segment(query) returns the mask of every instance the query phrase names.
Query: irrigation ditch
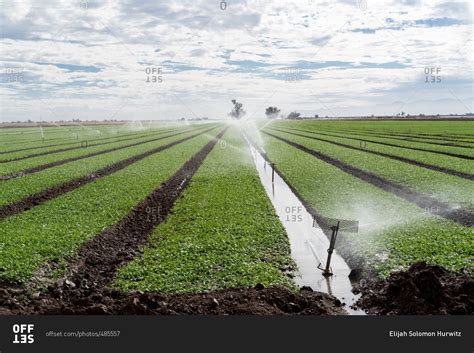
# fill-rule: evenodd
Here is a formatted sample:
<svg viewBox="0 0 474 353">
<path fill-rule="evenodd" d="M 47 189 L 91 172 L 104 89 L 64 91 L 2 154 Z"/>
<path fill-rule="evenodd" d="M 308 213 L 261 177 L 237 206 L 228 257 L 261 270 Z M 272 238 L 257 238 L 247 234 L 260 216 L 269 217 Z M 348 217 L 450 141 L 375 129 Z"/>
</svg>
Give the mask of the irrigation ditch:
<svg viewBox="0 0 474 353">
<path fill-rule="evenodd" d="M 467 273 L 460 273 L 447 270 L 440 266 L 427 264 L 423 262 L 414 263 L 408 270 L 392 272 L 386 279 L 381 278 L 370 268 L 366 266 L 364 260 L 346 252 L 342 254 L 333 253 L 333 275 L 329 279 L 321 274 L 319 263 L 325 260 L 320 253 L 327 248 L 331 234 L 324 225 L 327 220 L 306 202 L 262 150 L 247 139 L 254 156 L 257 168 L 263 184 L 277 212 L 289 235 L 293 257 L 299 268 L 299 274 L 296 279 L 299 285 L 307 286 L 336 296 L 346 304 L 345 309 L 349 314 L 392 315 L 474 314 L 474 279 Z M 311 219 L 320 225 L 320 229 L 313 229 Z M 293 217 L 296 210 L 297 218 Z"/>
<path fill-rule="evenodd" d="M 275 166 L 267 160 L 266 156 L 260 151 L 245 137 L 252 155 L 262 184 L 270 199 L 281 222 L 284 226 L 289 238 L 292 257 L 297 264 L 298 270 L 295 280 L 299 287 L 309 287 L 313 290 L 335 296 L 343 303 L 345 309 L 349 314 L 364 315 L 364 311 L 353 306 L 360 296 L 353 293 L 353 287 L 349 277 L 351 269 L 342 257 L 336 251 L 332 255 L 331 265 L 332 271 L 332 276 L 324 276 L 323 272 L 317 268 L 326 261 L 327 251 L 330 242 L 328 238 L 320 227 L 314 227 L 314 215 L 309 212 L 299 198 L 285 181 L 279 173 L 275 171 Z"/>
</svg>

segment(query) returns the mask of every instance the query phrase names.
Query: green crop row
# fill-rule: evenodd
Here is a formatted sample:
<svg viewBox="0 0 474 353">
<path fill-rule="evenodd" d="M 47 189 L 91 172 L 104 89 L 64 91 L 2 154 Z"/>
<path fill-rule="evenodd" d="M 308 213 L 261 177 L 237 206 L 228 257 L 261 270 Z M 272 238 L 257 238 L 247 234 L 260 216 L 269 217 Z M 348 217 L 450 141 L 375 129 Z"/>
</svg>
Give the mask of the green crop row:
<svg viewBox="0 0 474 353">
<path fill-rule="evenodd" d="M 81 140 L 100 141 L 128 136 L 138 136 L 144 134 L 175 128 L 179 126 L 184 126 L 184 124 L 156 123 L 151 124 L 147 123 L 126 123 L 128 124 L 116 125 L 107 124 L 101 125 L 66 126 L 60 127 L 26 128 L 12 129 L 10 128 L 0 129 L 0 152 L 9 152 L 7 151 L 23 148 L 31 148 L 45 146 L 55 144 L 74 144 Z"/>
<path fill-rule="evenodd" d="M 316 131 L 304 131 L 304 130 L 289 128 L 291 129 L 284 129 L 290 132 L 311 137 L 315 137 L 326 140 L 365 149 L 368 151 L 380 152 L 406 158 L 440 167 L 446 168 L 465 173 L 474 173 L 474 169 L 472 161 L 467 160 L 433 153 L 406 149 L 355 140 L 350 137 L 342 137 L 338 135 L 323 133 Z"/>
<path fill-rule="evenodd" d="M 342 132 L 337 130 L 340 129 L 341 125 L 335 125 L 339 128 L 334 128 L 328 129 L 325 124 L 322 126 L 316 122 L 311 121 L 309 122 L 295 122 L 279 121 L 272 123 L 276 126 L 284 127 L 284 126 L 297 128 L 310 131 L 328 132 L 334 134 L 336 134 L 340 137 L 353 137 L 363 139 L 369 141 L 373 141 L 385 143 L 389 143 L 410 148 L 419 148 L 441 152 L 452 153 L 474 157 L 474 149 L 454 147 L 450 146 L 432 145 L 411 141 L 407 141 L 391 139 L 386 137 L 368 136 L 361 132 Z M 345 124 L 348 122 L 332 122 L 335 123 Z"/>
<path fill-rule="evenodd" d="M 67 148 L 81 147 L 81 141 L 87 141 L 89 149 L 98 145 L 109 146 L 116 142 L 126 142 L 131 143 L 142 138 L 151 137 L 168 132 L 177 130 L 175 129 L 163 129 L 161 130 L 155 130 L 146 132 L 117 135 L 110 137 L 102 137 L 83 140 L 75 140 L 74 142 L 58 143 L 59 145 L 49 147 L 45 147 L 35 144 L 35 146 L 23 151 L 4 153 L 0 155 L 0 160 L 11 160 L 17 158 L 26 157 L 33 154 L 40 153 L 52 153 Z M 23 146 L 17 146 L 17 149 L 29 148 Z M 43 145 L 48 146 L 48 143 Z M 83 150 L 87 152 L 87 149 Z"/>
<path fill-rule="evenodd" d="M 382 137 L 395 138 L 408 141 L 412 140 L 416 142 L 427 142 L 437 144 L 444 144 L 442 143 L 451 144 L 457 144 L 470 147 L 473 147 L 474 142 L 471 138 L 467 137 L 444 136 L 437 136 L 431 135 L 431 136 L 408 133 L 410 134 L 404 134 L 389 132 L 391 133 L 372 130 L 363 131 L 364 134 L 371 136 L 378 136 Z M 341 131 L 350 132 L 354 132 L 354 130 L 339 130 Z"/>
<path fill-rule="evenodd" d="M 413 143 L 417 146 L 421 146 L 423 145 L 428 148 L 433 148 L 442 147 L 446 146 L 450 148 L 456 149 L 459 151 L 463 151 L 465 147 L 473 148 L 472 144 L 468 141 L 460 141 L 452 142 L 454 141 L 437 140 L 433 140 L 425 138 L 421 139 L 417 139 L 416 137 L 410 137 L 398 136 L 376 132 L 354 131 L 355 130 L 337 129 L 342 134 L 362 136 L 370 138 L 381 138 L 391 142 L 396 143 L 400 141 L 404 143 L 406 142 Z"/>
<path fill-rule="evenodd" d="M 334 145 L 329 143 L 274 130 L 267 130 L 273 134 L 285 138 L 309 148 L 317 151 L 350 165 L 405 186 L 412 190 L 436 197 L 438 199 L 457 205 L 474 200 L 474 190 L 472 181 L 454 176 L 445 174 L 383 157 Z"/>
<path fill-rule="evenodd" d="M 283 142 L 264 134 L 264 147 L 270 158 L 288 181 L 311 206 L 322 216 L 359 221 L 359 234 L 343 233 L 338 241 L 337 248 L 346 259 L 357 262 L 361 260 L 368 266 L 373 268 L 383 276 L 394 270 L 406 268 L 416 261 L 422 260 L 456 270 L 472 266 L 472 259 L 474 255 L 474 237 L 471 229 L 444 219 L 424 210 L 413 204 L 343 172 L 337 168 L 318 159 Z"/>
<path fill-rule="evenodd" d="M 179 201 L 175 205 L 172 213 L 167 220 L 156 228 L 148 245 L 141 255 L 119 271 L 115 283 L 116 287 L 126 291 L 177 293 L 178 292 L 199 292 L 231 287 L 252 286 L 261 283 L 265 285 L 280 284 L 291 286 L 291 281 L 284 272 L 293 267 L 287 236 L 262 186 L 246 144 L 235 128 L 224 135 L 225 145 L 217 145 L 204 162 Z"/>
<path fill-rule="evenodd" d="M 432 135 L 457 135 L 474 137 L 474 120 L 454 121 L 434 121 L 396 120 L 388 121 L 376 120 L 378 121 L 370 120 L 360 121 L 352 120 L 314 120 L 312 121 L 293 122 L 305 125 L 318 126 L 322 128 L 335 129 L 346 129 L 352 131 L 365 131 L 369 130 L 389 133 L 393 132 L 402 133 L 412 133 Z"/>
<path fill-rule="evenodd" d="M 45 144 L 75 140 L 79 135 L 79 138 L 92 138 L 97 137 L 100 135 L 115 135 L 120 126 L 114 125 L 101 125 L 87 126 L 74 126 L 62 127 L 58 126 L 54 127 L 42 127 L 10 129 L 10 128 L 0 129 L 0 142 L 1 148 L 10 148 L 20 144 L 25 145 L 43 143 L 43 138 Z"/>
<path fill-rule="evenodd" d="M 48 262 L 61 263 L 66 258 L 73 256 L 81 245 L 121 219 L 137 204 L 169 178 L 188 160 L 209 141 L 210 135 L 205 134 L 139 161 L 124 169 L 67 193 L 18 215 L 7 218 L 0 222 L 0 280 L 15 281 L 24 281 L 31 277 L 40 267 Z M 212 135 L 216 135 L 219 131 L 213 130 Z"/>
<path fill-rule="evenodd" d="M 177 133 L 189 131 L 191 129 L 185 128 L 168 131 L 164 133 L 158 132 L 153 136 L 148 136 L 139 138 L 132 140 L 113 142 L 105 145 L 91 146 L 84 148 L 80 148 L 62 152 L 39 156 L 17 161 L 13 161 L 6 163 L 1 163 L 0 165 L 1 175 L 6 175 L 24 170 L 24 169 L 31 168 L 42 165 L 71 158 L 80 157 L 88 154 L 100 152 L 106 150 L 117 148 L 127 147 L 129 145 L 137 143 L 146 143 L 150 141 L 172 135 Z"/>
<path fill-rule="evenodd" d="M 401 133 L 391 132 L 380 130 L 369 129 L 365 130 L 356 129 L 338 128 L 336 131 L 343 133 L 354 133 L 366 136 L 372 136 L 391 139 L 405 141 L 410 141 L 423 143 L 435 145 L 450 144 L 455 144 L 463 146 L 472 147 L 472 143 L 474 143 L 470 138 L 466 136 L 462 137 L 455 137 L 447 135 L 443 136 L 443 135 L 438 136 L 430 135 L 419 135 L 416 133 L 411 132 L 407 133 Z"/>
<path fill-rule="evenodd" d="M 43 170 L 36 173 L 13 179 L 1 182 L 0 197 L 0 207 L 20 200 L 28 196 L 69 181 L 95 172 L 100 169 L 155 148 L 186 137 L 197 133 L 203 130 L 191 130 L 191 131 L 175 136 L 168 137 L 158 141 L 145 143 L 144 144 L 119 150 L 77 161 L 67 163 L 63 165 Z"/>
</svg>

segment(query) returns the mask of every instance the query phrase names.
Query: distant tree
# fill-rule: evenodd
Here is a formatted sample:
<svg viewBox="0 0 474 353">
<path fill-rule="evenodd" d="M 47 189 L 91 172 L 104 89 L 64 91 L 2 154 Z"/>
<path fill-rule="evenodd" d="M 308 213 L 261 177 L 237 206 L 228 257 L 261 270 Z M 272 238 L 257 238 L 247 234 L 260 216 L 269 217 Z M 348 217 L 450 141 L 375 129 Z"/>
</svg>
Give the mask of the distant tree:
<svg viewBox="0 0 474 353">
<path fill-rule="evenodd" d="M 296 112 L 292 112 L 288 114 L 287 119 L 300 119 L 300 115 L 302 114 Z"/>
<path fill-rule="evenodd" d="M 267 108 L 266 109 L 265 113 L 268 119 L 273 119 L 277 118 L 280 112 L 280 111 L 277 107 L 273 107 L 271 106 Z"/>
<path fill-rule="evenodd" d="M 232 110 L 229 114 L 232 118 L 237 119 L 241 119 L 246 113 L 244 109 L 243 111 L 243 104 L 238 102 L 234 99 L 231 101 L 233 104 L 233 108 Z"/>
<path fill-rule="evenodd" d="M 319 116 L 320 115 L 316 114 L 315 113 L 314 118 L 319 118 Z"/>
</svg>

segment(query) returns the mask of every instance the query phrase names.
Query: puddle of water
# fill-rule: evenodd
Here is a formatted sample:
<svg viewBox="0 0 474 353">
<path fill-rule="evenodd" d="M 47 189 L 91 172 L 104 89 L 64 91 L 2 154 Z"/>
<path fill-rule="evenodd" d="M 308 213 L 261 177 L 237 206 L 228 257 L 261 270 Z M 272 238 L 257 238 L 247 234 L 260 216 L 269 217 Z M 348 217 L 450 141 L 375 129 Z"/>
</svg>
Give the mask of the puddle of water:
<svg viewBox="0 0 474 353">
<path fill-rule="evenodd" d="M 320 263 L 324 267 L 326 263 L 329 240 L 320 228 L 313 227 L 313 218 L 282 178 L 275 171 L 272 183 L 272 168 L 249 142 L 246 138 L 262 183 L 275 209 L 277 214 L 285 228 L 289 238 L 291 249 L 291 255 L 298 267 L 295 279 L 297 286 L 309 286 L 315 291 L 323 292 L 333 295 L 346 304 L 345 308 L 350 314 L 361 315 L 366 314 L 361 310 L 355 310 L 349 307 L 360 297 L 352 293 L 352 287 L 349 277 L 350 269 L 345 261 L 334 251 L 332 255 L 331 265 L 334 275 L 327 277 L 323 276 L 323 272 L 317 268 Z"/>
</svg>

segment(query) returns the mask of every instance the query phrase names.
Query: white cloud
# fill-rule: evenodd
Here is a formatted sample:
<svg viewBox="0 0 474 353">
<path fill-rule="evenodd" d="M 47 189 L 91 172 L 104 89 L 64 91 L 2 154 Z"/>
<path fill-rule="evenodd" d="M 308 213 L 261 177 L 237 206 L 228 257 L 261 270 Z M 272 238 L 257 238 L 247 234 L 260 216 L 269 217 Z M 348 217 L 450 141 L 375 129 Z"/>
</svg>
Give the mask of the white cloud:
<svg viewBox="0 0 474 353">
<path fill-rule="evenodd" d="M 0 113 L 3 120 L 68 119 L 75 117 L 94 119 L 114 117 L 120 119 L 160 119 L 200 116 L 225 118 L 231 107 L 230 100 L 236 97 L 246 105 L 246 111 L 261 115 L 267 105 L 278 105 L 287 110 L 299 109 L 305 114 L 394 114 L 401 101 L 407 113 L 463 113 L 472 108 L 472 8 L 468 2 L 428 1 L 367 1 L 365 6 L 359 1 L 348 0 L 336 2 L 310 0 L 297 2 L 284 0 L 226 0 L 227 8 L 223 11 L 215 1 L 184 1 L 154 2 L 131 0 L 50 1 L 47 5 L 22 0 L 3 4 L 1 52 L 2 82 L 0 88 L 2 103 Z M 163 66 L 163 83 L 147 84 L 145 68 Z M 440 68 L 441 82 L 437 84 L 424 84 L 426 67 Z M 286 69 L 292 67 L 300 72 L 301 81 L 285 82 Z M 24 79 L 15 83 L 7 74 L 9 67 L 22 69 Z M 423 92 L 414 102 L 414 92 Z"/>
</svg>

